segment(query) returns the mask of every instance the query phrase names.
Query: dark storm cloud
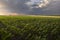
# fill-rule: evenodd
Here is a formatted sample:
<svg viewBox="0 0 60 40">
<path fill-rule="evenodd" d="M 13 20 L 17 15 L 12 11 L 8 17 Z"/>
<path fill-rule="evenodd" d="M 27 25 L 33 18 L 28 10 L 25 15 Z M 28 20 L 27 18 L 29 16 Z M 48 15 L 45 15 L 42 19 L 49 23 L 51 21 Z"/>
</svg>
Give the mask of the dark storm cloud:
<svg viewBox="0 0 60 40">
<path fill-rule="evenodd" d="M 9 8 L 12 8 L 10 9 L 14 11 L 12 12 L 23 13 L 27 13 L 29 10 L 29 8 L 26 4 L 25 6 L 25 2 L 29 1 L 27 0 L 9 0 L 8 3 Z"/>
<path fill-rule="evenodd" d="M 20 13 L 20 12 L 24 13 L 29 11 L 29 7 L 28 9 L 27 5 L 23 4 L 28 1 L 30 0 L 0 0 L 0 2 L 4 3 L 8 8 L 10 11 Z"/>
<path fill-rule="evenodd" d="M 39 14 L 48 15 L 60 15 L 60 0 L 53 0 L 49 3 L 50 4 L 46 6 L 48 7 L 42 8 L 37 8 L 39 9 L 35 8 L 33 9 L 32 13 L 35 14 L 33 13 L 37 14 L 35 13 Z"/>
<path fill-rule="evenodd" d="M 54 14 L 54 15 L 57 14 L 57 15 L 60 14 L 60 1 L 59 0 L 50 0 L 50 2 L 49 5 L 46 6 L 46 7 L 43 7 L 43 8 L 36 8 L 38 6 L 34 4 L 34 5 L 32 5 L 30 6 L 30 5 L 24 4 L 30 1 L 30 0 L 0 0 L 0 2 L 2 2 L 5 3 L 6 6 L 7 6 L 8 10 L 10 10 L 11 12 L 15 12 L 15 13 L 24 13 L 24 14 L 43 14 L 43 15 L 51 15 Z M 33 8 L 31 8 L 32 6 Z M 33 6 L 34 6 L 34 7 Z M 36 6 L 36 7 L 35 6 Z"/>
</svg>

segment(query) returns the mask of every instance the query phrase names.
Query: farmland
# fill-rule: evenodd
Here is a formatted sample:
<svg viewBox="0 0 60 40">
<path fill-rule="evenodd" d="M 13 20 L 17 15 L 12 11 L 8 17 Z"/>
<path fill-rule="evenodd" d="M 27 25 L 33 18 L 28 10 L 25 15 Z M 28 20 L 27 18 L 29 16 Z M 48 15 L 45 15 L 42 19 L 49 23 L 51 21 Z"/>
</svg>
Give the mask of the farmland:
<svg viewBox="0 0 60 40">
<path fill-rule="evenodd" d="M 60 16 L 0 16 L 0 40 L 60 40 Z"/>
</svg>

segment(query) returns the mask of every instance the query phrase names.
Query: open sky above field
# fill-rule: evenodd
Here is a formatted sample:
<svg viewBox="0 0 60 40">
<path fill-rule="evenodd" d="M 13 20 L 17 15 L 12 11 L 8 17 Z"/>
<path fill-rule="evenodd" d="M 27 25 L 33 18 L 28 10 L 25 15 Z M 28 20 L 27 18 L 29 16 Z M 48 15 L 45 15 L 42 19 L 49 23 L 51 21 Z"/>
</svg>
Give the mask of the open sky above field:
<svg viewBox="0 0 60 40">
<path fill-rule="evenodd" d="M 36 15 L 40 15 L 38 14 L 43 15 L 60 15 L 60 0 L 0 0 L 0 15 L 4 15 L 15 14 L 15 15 L 18 14 L 31 14 L 32 16 L 32 14 Z"/>
</svg>

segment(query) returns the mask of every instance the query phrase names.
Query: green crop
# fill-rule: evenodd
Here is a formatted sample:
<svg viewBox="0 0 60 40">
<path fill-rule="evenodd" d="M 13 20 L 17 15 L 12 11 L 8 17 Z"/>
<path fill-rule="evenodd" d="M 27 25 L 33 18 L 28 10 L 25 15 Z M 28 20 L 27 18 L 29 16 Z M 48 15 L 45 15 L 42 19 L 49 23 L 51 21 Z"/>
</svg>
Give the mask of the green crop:
<svg viewBox="0 0 60 40">
<path fill-rule="evenodd" d="M 26 16 L 0 16 L 0 40 L 60 40 L 60 18 L 56 18 L 46 17 L 40 17 Z"/>
</svg>

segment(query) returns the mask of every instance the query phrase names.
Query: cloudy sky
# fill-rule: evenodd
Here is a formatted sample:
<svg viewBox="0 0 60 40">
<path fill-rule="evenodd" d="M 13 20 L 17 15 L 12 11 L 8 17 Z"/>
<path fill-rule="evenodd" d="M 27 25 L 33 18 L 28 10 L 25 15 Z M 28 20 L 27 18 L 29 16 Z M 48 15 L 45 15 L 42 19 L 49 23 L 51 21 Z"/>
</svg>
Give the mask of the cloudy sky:
<svg viewBox="0 0 60 40">
<path fill-rule="evenodd" d="M 31 14 L 36 15 L 60 15 L 60 0 L 0 0 L 0 15 L 4 15 L 13 14 L 30 14 L 33 15 Z"/>
</svg>

